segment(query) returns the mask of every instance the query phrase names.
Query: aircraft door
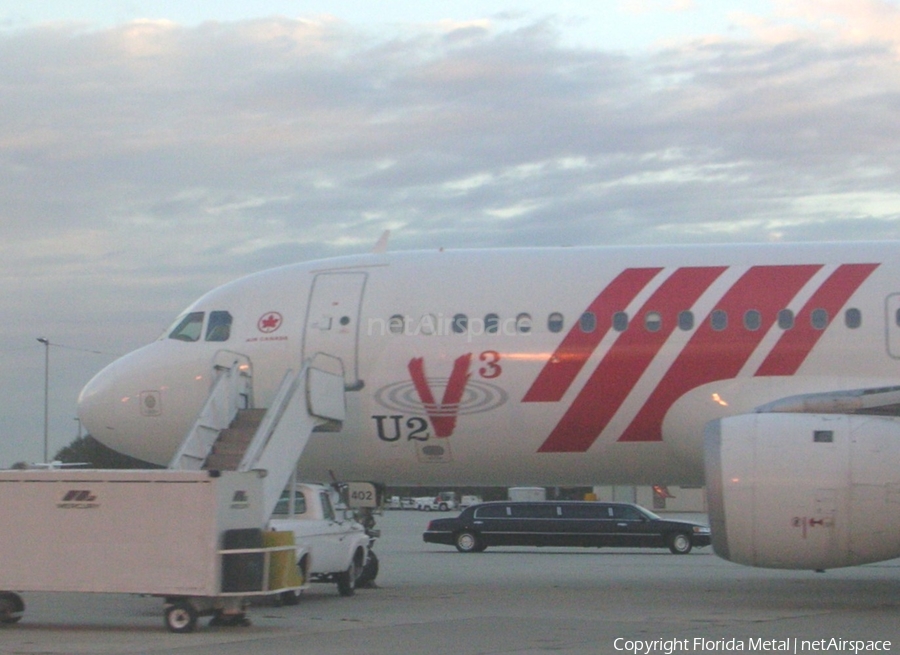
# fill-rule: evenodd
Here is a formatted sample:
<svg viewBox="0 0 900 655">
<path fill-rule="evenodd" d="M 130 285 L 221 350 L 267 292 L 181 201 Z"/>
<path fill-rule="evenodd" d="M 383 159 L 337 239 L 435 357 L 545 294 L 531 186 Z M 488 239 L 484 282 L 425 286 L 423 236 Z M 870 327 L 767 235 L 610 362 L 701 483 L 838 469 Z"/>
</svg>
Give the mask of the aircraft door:
<svg viewBox="0 0 900 655">
<path fill-rule="evenodd" d="M 336 357 L 342 360 L 344 370 L 345 388 L 352 391 L 362 389 L 364 382 L 359 379 L 358 362 L 358 351 L 360 332 L 360 317 L 363 294 L 368 275 L 364 272 L 330 272 L 317 274 L 313 281 L 309 299 L 304 335 L 303 358 L 308 358 L 319 352 Z"/>
<path fill-rule="evenodd" d="M 895 358 L 900 358 L 900 294 L 892 294 L 886 298 L 886 325 L 887 347 L 889 354 Z"/>
</svg>

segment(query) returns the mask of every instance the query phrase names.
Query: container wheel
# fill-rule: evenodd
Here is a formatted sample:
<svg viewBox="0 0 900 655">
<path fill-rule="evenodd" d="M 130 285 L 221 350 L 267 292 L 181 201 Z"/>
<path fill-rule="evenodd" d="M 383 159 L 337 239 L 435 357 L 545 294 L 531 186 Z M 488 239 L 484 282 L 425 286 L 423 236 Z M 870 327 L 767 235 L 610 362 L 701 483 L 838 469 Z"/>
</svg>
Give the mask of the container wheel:
<svg viewBox="0 0 900 655">
<path fill-rule="evenodd" d="M 189 633 L 195 631 L 198 617 L 198 612 L 189 601 L 184 600 L 174 602 L 165 609 L 165 623 L 168 630 L 174 633 Z"/>
<path fill-rule="evenodd" d="M 24 603 L 19 595 L 12 592 L 0 592 L 0 624 L 13 624 L 21 620 L 25 607 Z"/>
</svg>

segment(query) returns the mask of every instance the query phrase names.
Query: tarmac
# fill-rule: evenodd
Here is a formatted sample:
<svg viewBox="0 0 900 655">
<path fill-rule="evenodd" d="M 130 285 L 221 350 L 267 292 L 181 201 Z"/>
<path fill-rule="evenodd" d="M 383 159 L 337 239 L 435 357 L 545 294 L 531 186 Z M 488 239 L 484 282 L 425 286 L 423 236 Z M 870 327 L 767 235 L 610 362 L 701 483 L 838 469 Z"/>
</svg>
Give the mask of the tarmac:
<svg viewBox="0 0 900 655">
<path fill-rule="evenodd" d="M 795 652 L 900 652 L 900 560 L 822 573 L 753 569 L 722 561 L 706 547 L 678 557 L 665 550 L 633 549 L 491 548 L 480 554 L 461 554 L 451 547 L 423 543 L 421 536 L 429 519 L 443 514 L 411 511 L 390 511 L 378 520 L 383 536 L 376 546 L 381 565 L 376 588 L 358 590 L 352 598 L 339 597 L 334 585 L 314 585 L 296 606 L 257 605 L 248 609 L 251 627 L 209 627 L 204 618 L 194 634 L 171 634 L 164 629 L 161 599 L 127 595 L 22 594 L 28 608 L 19 624 L 0 627 L 0 653 L 170 653 L 174 655 L 284 653 L 417 655 L 430 653 L 479 654 L 554 654 Z"/>
</svg>

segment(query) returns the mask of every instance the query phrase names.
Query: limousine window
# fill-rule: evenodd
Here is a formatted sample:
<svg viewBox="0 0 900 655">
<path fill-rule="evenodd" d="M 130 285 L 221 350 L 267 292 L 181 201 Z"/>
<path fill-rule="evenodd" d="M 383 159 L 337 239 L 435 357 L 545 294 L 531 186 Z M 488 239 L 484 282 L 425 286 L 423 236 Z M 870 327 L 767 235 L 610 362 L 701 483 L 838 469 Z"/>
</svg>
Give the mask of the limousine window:
<svg viewBox="0 0 900 655">
<path fill-rule="evenodd" d="M 607 519 L 611 517 L 611 507 L 594 503 L 592 504 L 575 504 L 562 506 L 562 516 L 565 518 L 578 519 Z"/>
<path fill-rule="evenodd" d="M 511 514 L 513 518 L 527 518 L 536 519 L 557 518 L 559 514 L 558 506 L 550 504 L 527 504 L 525 505 L 514 505 L 510 506 Z"/>
<path fill-rule="evenodd" d="M 624 520 L 641 520 L 646 517 L 636 508 L 632 506 L 611 506 L 612 512 L 614 518 Z"/>
<path fill-rule="evenodd" d="M 479 507 L 474 514 L 475 518 L 500 518 L 509 516 L 508 506 L 504 505 L 484 505 L 486 506 Z"/>
</svg>

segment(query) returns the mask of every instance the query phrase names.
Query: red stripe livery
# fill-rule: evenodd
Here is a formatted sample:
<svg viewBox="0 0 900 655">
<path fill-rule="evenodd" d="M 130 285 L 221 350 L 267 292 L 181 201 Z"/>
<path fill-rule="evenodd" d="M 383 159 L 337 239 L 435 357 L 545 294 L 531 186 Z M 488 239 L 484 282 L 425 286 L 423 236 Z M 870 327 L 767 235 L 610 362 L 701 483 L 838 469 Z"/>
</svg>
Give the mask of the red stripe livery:
<svg viewBox="0 0 900 655">
<path fill-rule="evenodd" d="M 662 269 L 658 268 L 641 268 L 639 269 L 627 269 L 617 276 L 595 299 L 585 311 L 594 313 L 597 320 L 596 329 L 587 333 L 581 330 L 577 323 L 572 327 L 523 398 L 523 402 L 558 402 L 562 397 L 611 326 L 611 322 L 613 313 L 624 309 L 634 298 Z"/>
<path fill-rule="evenodd" d="M 669 409 L 684 394 L 707 383 L 737 377 L 776 321 L 778 311 L 786 307 L 822 267 L 818 265 L 756 266 L 749 268 L 723 295 L 688 340 L 617 441 L 626 442 L 662 441 L 662 422 Z M 620 334 L 538 452 L 583 452 L 591 447 L 616 414 L 676 328 L 678 310 L 690 309 L 723 273 L 727 267 L 688 267 L 677 269 L 643 305 L 636 315 L 642 321 L 650 311 L 661 315 L 660 328 L 653 332 L 638 324 Z M 594 312 L 599 323 L 595 332 L 583 333 L 578 325 L 573 326 L 523 398 L 523 402 L 559 402 L 612 325 L 612 313 L 623 310 L 662 269 L 627 269 L 599 294 L 586 311 Z M 821 284 L 797 315 L 794 328 L 785 330 L 756 372 L 756 376 L 791 375 L 797 371 L 825 330 L 812 327 L 812 311 L 823 308 L 833 318 L 870 274 L 877 268 L 876 264 L 841 265 Z M 713 313 L 722 311 L 732 325 L 712 327 Z M 749 309 L 758 312 L 758 320 L 742 324 Z"/>
<path fill-rule="evenodd" d="M 656 291 L 635 316 L 644 317 L 649 311 L 657 312 L 664 318 L 659 330 L 649 333 L 638 327 L 622 332 L 544 444 L 540 447 L 539 452 L 584 452 L 589 448 L 609 422 L 676 326 L 676 317 L 679 309 L 692 306 L 702 294 L 724 271 L 726 267 L 679 268 Z"/>
</svg>

